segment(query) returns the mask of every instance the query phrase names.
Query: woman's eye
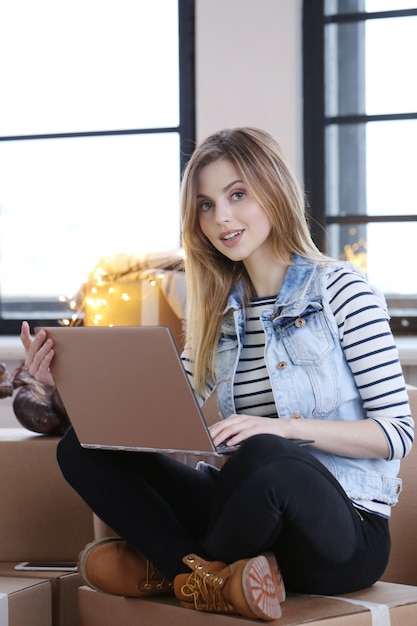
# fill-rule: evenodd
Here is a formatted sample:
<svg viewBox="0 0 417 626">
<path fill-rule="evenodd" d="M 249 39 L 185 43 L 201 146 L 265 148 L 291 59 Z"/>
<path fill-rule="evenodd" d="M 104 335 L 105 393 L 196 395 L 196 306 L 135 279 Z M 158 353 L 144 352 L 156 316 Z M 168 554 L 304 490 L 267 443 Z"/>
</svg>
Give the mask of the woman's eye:
<svg viewBox="0 0 417 626">
<path fill-rule="evenodd" d="M 202 211 L 207 211 L 212 207 L 212 203 L 208 201 L 206 201 L 199 204 L 199 210 Z"/>
<path fill-rule="evenodd" d="M 233 192 L 231 197 L 232 197 L 233 200 L 239 200 L 245 196 L 243 195 L 245 195 L 243 191 L 235 191 L 237 192 Z"/>
</svg>

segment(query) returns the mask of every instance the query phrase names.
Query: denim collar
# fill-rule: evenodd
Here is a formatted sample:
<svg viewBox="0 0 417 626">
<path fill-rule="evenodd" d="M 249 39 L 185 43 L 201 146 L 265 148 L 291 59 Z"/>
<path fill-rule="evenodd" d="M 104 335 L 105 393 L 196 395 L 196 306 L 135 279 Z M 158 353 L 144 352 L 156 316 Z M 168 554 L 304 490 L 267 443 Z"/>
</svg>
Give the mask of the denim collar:
<svg viewBox="0 0 417 626">
<path fill-rule="evenodd" d="M 304 302 L 308 294 L 311 290 L 311 284 L 316 273 L 318 263 L 295 254 L 292 259 L 292 264 L 288 267 L 281 289 L 277 295 L 274 308 L 276 309 L 290 306 L 291 304 L 297 310 L 299 303 Z M 232 309 L 242 309 L 242 296 L 243 290 L 241 280 L 233 290 L 230 295 L 223 314 Z"/>
</svg>

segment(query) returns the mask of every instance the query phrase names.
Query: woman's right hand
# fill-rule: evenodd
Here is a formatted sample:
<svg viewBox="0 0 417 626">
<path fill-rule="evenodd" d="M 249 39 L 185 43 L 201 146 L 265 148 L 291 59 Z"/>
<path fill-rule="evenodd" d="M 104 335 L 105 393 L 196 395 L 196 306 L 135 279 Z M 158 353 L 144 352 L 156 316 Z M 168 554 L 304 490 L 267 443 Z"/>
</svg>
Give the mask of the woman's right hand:
<svg viewBox="0 0 417 626">
<path fill-rule="evenodd" d="M 51 386 L 55 386 L 55 382 L 49 368 L 54 354 L 52 339 L 48 338 L 47 334 L 45 330 L 41 330 L 32 338 L 28 322 L 22 322 L 20 338 L 25 350 L 25 360 L 23 368 L 27 370 L 31 376 L 40 382 Z"/>
</svg>

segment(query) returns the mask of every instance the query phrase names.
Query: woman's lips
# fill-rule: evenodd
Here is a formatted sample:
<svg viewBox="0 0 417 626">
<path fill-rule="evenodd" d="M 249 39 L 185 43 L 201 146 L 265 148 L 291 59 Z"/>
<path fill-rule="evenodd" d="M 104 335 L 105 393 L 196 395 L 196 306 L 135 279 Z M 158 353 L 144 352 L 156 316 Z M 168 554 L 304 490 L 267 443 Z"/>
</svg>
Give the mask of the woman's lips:
<svg viewBox="0 0 417 626">
<path fill-rule="evenodd" d="M 241 239 L 244 232 L 243 228 L 238 230 L 228 231 L 224 233 L 221 234 L 220 239 L 225 246 L 230 247 L 231 247 L 237 244 Z"/>
</svg>

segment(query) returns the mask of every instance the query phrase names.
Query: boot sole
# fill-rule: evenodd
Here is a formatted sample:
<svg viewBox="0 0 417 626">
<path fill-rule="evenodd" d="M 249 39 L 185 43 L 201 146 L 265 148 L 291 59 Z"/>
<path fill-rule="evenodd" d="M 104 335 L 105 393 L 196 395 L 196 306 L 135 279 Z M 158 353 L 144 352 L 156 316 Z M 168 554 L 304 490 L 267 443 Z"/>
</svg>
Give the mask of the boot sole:
<svg viewBox="0 0 417 626">
<path fill-rule="evenodd" d="M 265 620 L 271 620 L 278 619 L 282 614 L 280 603 L 284 601 L 286 596 L 284 584 L 274 554 L 267 554 L 258 556 L 248 561 L 243 570 L 242 577 L 242 586 L 245 598 L 252 612 L 258 617 Z"/>
</svg>

